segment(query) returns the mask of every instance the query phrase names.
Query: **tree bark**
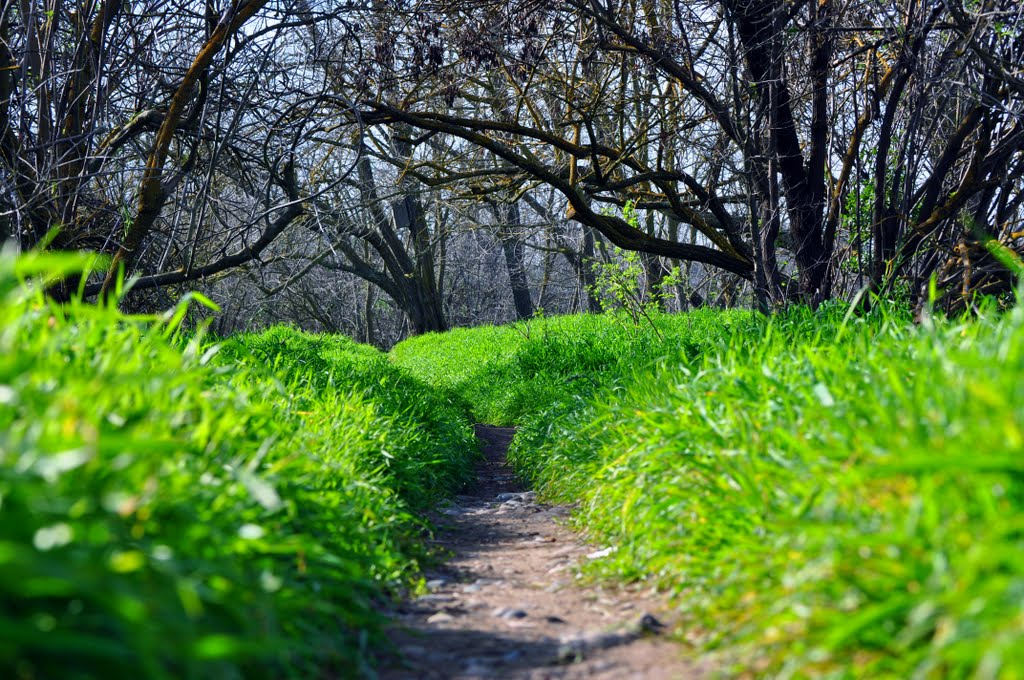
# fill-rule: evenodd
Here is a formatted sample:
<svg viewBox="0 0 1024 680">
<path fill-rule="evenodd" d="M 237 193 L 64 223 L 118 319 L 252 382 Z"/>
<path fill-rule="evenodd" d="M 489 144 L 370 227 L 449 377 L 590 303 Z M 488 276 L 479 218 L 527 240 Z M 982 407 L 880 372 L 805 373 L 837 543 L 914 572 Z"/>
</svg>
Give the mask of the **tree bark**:
<svg viewBox="0 0 1024 680">
<path fill-rule="evenodd" d="M 496 204 L 492 205 L 492 211 L 499 220 L 496 235 L 502 249 L 510 284 L 517 319 L 522 320 L 532 318 L 534 309 L 526 273 L 525 258 L 525 245 L 522 235 L 521 211 L 517 203 L 510 203 L 502 209 Z"/>
</svg>

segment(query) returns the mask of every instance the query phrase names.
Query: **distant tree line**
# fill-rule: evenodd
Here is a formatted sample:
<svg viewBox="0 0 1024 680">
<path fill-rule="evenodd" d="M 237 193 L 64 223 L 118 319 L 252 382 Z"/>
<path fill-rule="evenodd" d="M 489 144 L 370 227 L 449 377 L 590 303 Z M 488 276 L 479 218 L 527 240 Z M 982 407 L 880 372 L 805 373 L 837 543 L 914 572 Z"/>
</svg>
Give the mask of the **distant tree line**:
<svg viewBox="0 0 1024 680">
<path fill-rule="evenodd" d="M 10 0 L 0 8 L 0 234 L 19 248 L 84 249 L 107 254 L 105 270 L 54 285 L 53 296 L 109 294 L 122 271 L 135 279 L 126 307 L 155 308 L 187 287 L 202 288 L 224 303 L 223 332 L 281 321 L 351 333 L 382 345 L 408 334 L 555 312 L 597 309 L 593 264 L 616 259 L 614 247 L 642 253 L 644 287 L 656 288 L 676 265 L 683 270 L 664 306 L 750 304 L 767 311 L 798 301 L 814 305 L 868 291 L 920 303 L 935 289 L 949 310 L 967 310 L 980 295 L 1009 295 L 1013 275 L 993 250 L 1020 253 L 1024 242 L 1024 10 L 1015 0 L 418 0 L 146 0 L 131 4 L 118 0 Z"/>
</svg>

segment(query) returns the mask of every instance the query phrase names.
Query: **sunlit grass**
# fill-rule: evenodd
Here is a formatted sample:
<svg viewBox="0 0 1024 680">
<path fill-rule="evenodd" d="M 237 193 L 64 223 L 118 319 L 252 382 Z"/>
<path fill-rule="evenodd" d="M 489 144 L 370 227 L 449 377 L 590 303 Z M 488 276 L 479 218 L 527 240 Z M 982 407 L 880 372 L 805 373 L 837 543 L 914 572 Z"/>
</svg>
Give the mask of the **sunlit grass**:
<svg viewBox="0 0 1024 680">
<path fill-rule="evenodd" d="M 180 332 L 188 301 L 166 315 L 134 317 L 75 303 L 58 308 L 18 279 L 72 272 L 87 262 L 53 258 L 0 259 L 0 666 L 13 678 L 347 676 L 363 671 L 381 644 L 379 603 L 416 582 L 423 552 L 420 516 L 467 479 L 474 450 L 468 418 L 520 427 L 510 455 L 517 468 L 546 498 L 576 503 L 578 527 L 611 554 L 590 564 L 592 575 L 640 581 L 666 589 L 680 608 L 680 637 L 719 656 L 722 669 L 768 677 L 905 678 L 1019 678 L 1024 664 L 1024 308 L 960 321 L 927 318 L 916 326 L 905 312 L 881 306 L 868 315 L 794 309 L 770 319 L 739 311 L 652 317 L 659 331 L 612 316 L 564 317 L 414 338 L 388 356 L 344 338 L 308 335 L 284 328 L 219 341 Z"/>
<path fill-rule="evenodd" d="M 488 326 L 413 337 L 397 345 L 390 353 L 391 360 L 415 376 L 463 403 L 478 421 L 501 425 L 518 424 L 550 405 L 573 400 L 620 381 L 668 354 L 696 355 L 711 350 L 729 336 L 731 326 L 750 323 L 754 317 L 747 311 L 716 312 L 703 310 L 684 316 L 654 316 L 657 329 L 647 324 L 635 326 L 624 316 L 583 315 L 542 318 L 503 327 Z"/>
<path fill-rule="evenodd" d="M 312 337 L 284 328 L 223 343 L 179 336 L 176 327 L 187 309 L 161 317 L 127 317 L 113 310 L 74 304 L 58 307 L 14 283 L 13 268 L 5 265 L 0 283 L 0 483 L 0 666 L 10 678 L 217 678 L 354 676 L 382 643 L 380 603 L 416 581 L 422 555 L 420 512 L 466 480 L 475 450 L 471 429 L 461 413 L 391 365 L 379 352 L 341 338 Z"/>
<path fill-rule="evenodd" d="M 646 581 L 671 591 L 683 617 L 679 633 L 702 650 L 719 650 L 723 668 L 768 677 L 933 678 L 1018 678 L 1024 665 L 1024 309 L 957 322 L 931 318 L 916 326 L 898 309 L 880 307 L 867 316 L 847 315 L 846 309 L 794 310 L 773 318 L 707 312 L 656 321 L 665 327 L 665 344 L 601 317 L 559 319 L 528 339 L 503 328 L 416 340 L 422 376 L 444 375 L 442 384 L 467 398 L 478 414 L 521 424 L 511 455 L 518 469 L 548 498 L 578 503 L 577 524 L 591 540 L 614 551 L 591 565 L 594 574 Z M 563 379 L 555 392 L 531 386 L 554 375 Z M 480 354 L 465 365 L 453 363 L 463 346 Z M 501 407 L 509 393 L 526 395 L 515 410 Z M 402 364 L 415 364 L 410 348 L 398 347 Z M 489 367 L 487 350 L 499 357 Z M 566 380 L 577 372 L 587 380 Z"/>
</svg>

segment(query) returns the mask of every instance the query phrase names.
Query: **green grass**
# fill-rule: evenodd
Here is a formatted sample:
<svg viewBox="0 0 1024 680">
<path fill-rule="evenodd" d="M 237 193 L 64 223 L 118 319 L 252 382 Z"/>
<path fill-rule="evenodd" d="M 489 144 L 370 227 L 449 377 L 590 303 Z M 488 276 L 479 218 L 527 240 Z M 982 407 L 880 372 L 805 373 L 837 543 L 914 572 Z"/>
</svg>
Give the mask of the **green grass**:
<svg viewBox="0 0 1024 680">
<path fill-rule="evenodd" d="M 697 361 L 671 359 L 610 398 L 598 398 L 554 421 L 542 416 L 520 434 L 513 457 L 522 472 L 550 497 L 583 502 L 577 520 L 593 539 L 616 549 L 601 569 L 621 576 L 652 580 L 674 590 L 693 630 L 702 630 L 704 646 L 740 648 L 744 664 L 756 658 L 763 673 L 781 676 L 831 674 L 841 677 L 1017 677 L 1024 664 L 1024 546 L 1022 426 L 1024 315 L 914 328 L 902 317 L 875 316 L 842 329 L 841 315 L 797 310 L 756 328 L 741 328 L 724 351 Z"/>
<path fill-rule="evenodd" d="M 17 279 L 80 264 L 39 256 L 0 262 L 0 669 L 10 678 L 205 678 L 349 676 L 368 669 L 381 645 L 379 605 L 417 582 L 423 549 L 421 513 L 464 484 L 475 452 L 468 418 L 520 427 L 510 455 L 519 472 L 549 499 L 577 503 L 577 525 L 611 553 L 589 566 L 593 576 L 642 581 L 669 590 L 681 614 L 680 634 L 701 651 L 715 653 L 724 672 L 764 677 L 903 678 L 1023 678 L 1024 659 L 1024 308 L 963 321 L 934 319 L 914 326 L 907 314 L 887 307 L 861 317 L 839 309 L 794 309 L 769 319 L 747 312 L 695 312 L 634 326 L 622 315 L 565 317 L 413 338 L 386 355 L 344 339 L 280 329 L 218 341 L 178 333 L 187 303 L 163 317 L 133 317 L 76 303 L 59 309 Z"/>
<path fill-rule="evenodd" d="M 706 312 L 658 321 L 667 340 L 662 344 L 642 329 L 637 335 L 605 317 L 555 319 L 528 340 L 506 329 L 463 331 L 398 346 L 398 361 L 466 399 L 478 415 L 521 424 L 511 454 L 516 467 L 547 499 L 579 503 L 575 521 L 593 542 L 614 550 L 590 566 L 595 575 L 650 582 L 670 591 L 683 617 L 680 632 L 701 651 L 718 651 L 722 670 L 768 677 L 909 678 L 1022 678 L 1024 669 L 1024 308 L 1005 315 L 987 313 L 968 321 L 934 320 L 915 326 L 906 314 L 890 309 L 845 319 L 845 309 L 793 310 L 768 320 L 744 314 Z M 576 372 L 589 376 L 549 391 L 532 385 Z M 556 356 L 533 363 L 548 350 Z"/>
<path fill-rule="evenodd" d="M 390 353 L 391 361 L 464 406 L 478 421 L 499 425 L 520 424 L 547 407 L 574 401 L 623 380 L 668 354 L 692 356 L 714 351 L 735 326 L 750 323 L 754 316 L 746 311 L 715 312 L 705 309 L 685 316 L 654 316 L 654 325 L 634 325 L 622 315 L 583 315 L 542 318 L 503 327 L 487 326 L 412 337 L 398 344 Z"/>
<path fill-rule="evenodd" d="M 308 336 L 285 328 L 217 343 L 175 332 L 186 307 L 164 318 L 126 316 L 111 310 L 76 304 L 58 308 L 17 284 L 17 277 L 78 264 L 55 259 L 0 259 L 0 667 L 9 678 L 227 678 L 352 676 L 365 669 L 382 643 L 380 609 L 385 599 L 416 583 L 423 555 L 421 512 L 465 482 L 475 453 L 471 428 L 461 411 L 394 367 L 377 351 L 340 338 Z"/>
</svg>

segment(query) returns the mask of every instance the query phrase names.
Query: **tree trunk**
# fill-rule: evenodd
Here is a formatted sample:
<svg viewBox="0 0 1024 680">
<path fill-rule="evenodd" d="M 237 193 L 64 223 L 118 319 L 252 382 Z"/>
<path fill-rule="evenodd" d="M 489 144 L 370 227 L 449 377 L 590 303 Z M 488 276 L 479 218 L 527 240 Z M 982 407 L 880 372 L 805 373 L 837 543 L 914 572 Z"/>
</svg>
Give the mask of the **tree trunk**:
<svg viewBox="0 0 1024 680">
<path fill-rule="evenodd" d="M 495 205 L 493 211 L 500 221 L 496 235 L 502 248 L 510 283 L 517 320 L 530 319 L 535 312 L 530 293 L 525 264 L 525 244 L 522 237 L 522 227 L 521 212 L 517 203 L 509 204 L 503 212 Z M 500 218 L 504 212 L 504 219 Z"/>
<path fill-rule="evenodd" d="M 443 313 L 441 297 L 437 284 L 434 253 L 429 230 L 421 203 L 415 196 L 408 194 L 393 204 L 393 211 L 396 231 L 400 234 L 408 229 L 414 262 L 414 270 L 403 281 L 413 334 L 448 330 L 448 326 Z"/>
<path fill-rule="evenodd" d="M 364 336 L 363 340 L 366 344 L 375 345 L 375 333 L 374 305 L 374 286 L 367 281 L 364 298 Z"/>
<path fill-rule="evenodd" d="M 583 225 L 583 241 L 581 255 L 578 261 L 578 274 L 585 297 L 588 311 L 592 313 L 601 313 L 601 308 L 600 302 L 595 294 L 596 278 L 592 267 L 596 262 L 595 234 L 592 228 Z"/>
<path fill-rule="evenodd" d="M 769 140 L 768 155 L 781 177 L 781 192 L 786 201 L 790 229 L 795 242 L 794 252 L 799 271 L 800 294 L 805 301 L 816 305 L 831 294 L 828 278 L 831 256 L 824 238 L 825 176 L 828 137 L 827 86 L 832 44 L 827 28 L 829 17 L 827 4 L 809 6 L 816 26 L 811 36 L 809 74 L 812 87 L 810 106 L 812 117 L 808 144 L 802 144 L 798 134 L 791 93 L 783 65 L 785 27 L 776 20 L 785 8 L 781 0 L 730 0 L 724 4 L 734 15 L 747 62 L 769 125 L 765 135 Z"/>
</svg>

